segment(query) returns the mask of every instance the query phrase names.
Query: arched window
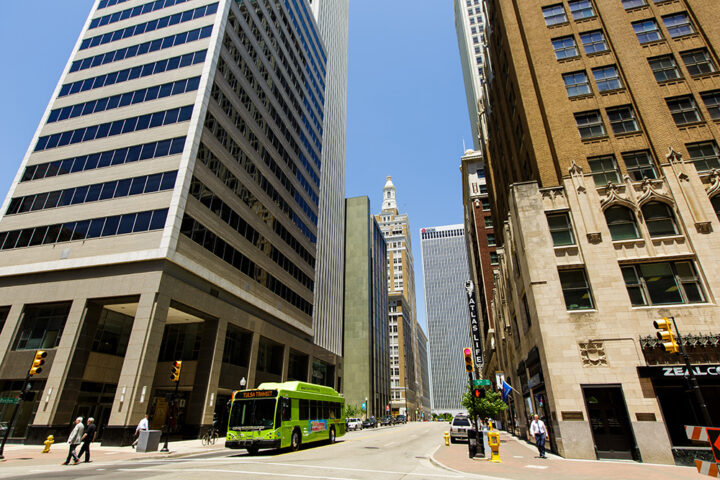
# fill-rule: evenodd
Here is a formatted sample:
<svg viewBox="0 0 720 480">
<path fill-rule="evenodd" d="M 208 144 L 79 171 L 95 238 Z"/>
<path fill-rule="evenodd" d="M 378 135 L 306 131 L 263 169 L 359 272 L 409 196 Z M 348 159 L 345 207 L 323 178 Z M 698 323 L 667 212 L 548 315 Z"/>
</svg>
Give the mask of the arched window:
<svg viewBox="0 0 720 480">
<path fill-rule="evenodd" d="M 711 198 L 711 202 L 714 208 L 715 212 L 718 217 L 719 220 L 720 218 L 720 195 L 718 195 Z"/>
<path fill-rule="evenodd" d="M 621 240 L 636 239 L 640 237 L 638 231 L 634 213 L 627 207 L 617 205 L 604 210 L 605 218 L 611 234 L 612 240 L 616 241 Z"/>
<path fill-rule="evenodd" d="M 642 207 L 642 212 L 645 218 L 645 222 L 651 237 L 674 235 L 678 234 L 678 230 L 676 224 L 674 215 L 670 207 L 664 203 L 656 202 L 650 202 Z"/>
</svg>

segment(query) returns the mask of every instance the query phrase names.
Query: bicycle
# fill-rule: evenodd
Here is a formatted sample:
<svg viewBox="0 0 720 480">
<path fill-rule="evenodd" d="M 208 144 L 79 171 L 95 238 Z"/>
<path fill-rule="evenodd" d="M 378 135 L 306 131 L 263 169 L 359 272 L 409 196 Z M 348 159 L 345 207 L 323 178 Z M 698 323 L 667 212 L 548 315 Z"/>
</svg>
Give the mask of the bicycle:
<svg viewBox="0 0 720 480">
<path fill-rule="evenodd" d="M 211 426 L 201 438 L 203 447 L 204 446 L 214 445 L 219 436 L 217 428 Z"/>
</svg>

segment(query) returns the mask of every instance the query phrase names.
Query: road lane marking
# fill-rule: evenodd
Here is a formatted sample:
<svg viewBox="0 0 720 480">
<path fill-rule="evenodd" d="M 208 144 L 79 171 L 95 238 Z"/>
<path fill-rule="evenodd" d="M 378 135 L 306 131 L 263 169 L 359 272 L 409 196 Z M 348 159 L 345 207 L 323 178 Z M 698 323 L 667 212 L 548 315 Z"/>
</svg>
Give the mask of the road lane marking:
<svg viewBox="0 0 720 480">
<path fill-rule="evenodd" d="M 397 443 L 398 442 L 391 442 L 386 444 L 385 443 L 384 447 L 388 447 L 393 445 Z"/>
<path fill-rule="evenodd" d="M 287 466 L 295 468 L 301 467 L 302 468 L 311 468 L 321 470 L 336 470 L 352 472 L 376 473 L 413 476 L 418 476 L 448 478 L 458 478 L 458 475 L 446 475 L 427 473 L 417 473 L 396 471 L 392 471 L 368 469 L 338 467 L 315 465 L 308 465 L 292 463 L 266 462 L 261 462 L 241 461 L 237 463 L 242 463 L 260 465 L 283 466 Z"/>
<path fill-rule="evenodd" d="M 548 466 L 530 465 L 526 465 L 526 468 L 543 469 L 547 469 L 548 467 Z"/>
<path fill-rule="evenodd" d="M 525 458 L 523 456 L 519 456 L 515 455 L 517 456 L 513 456 L 513 458 Z"/>
<path fill-rule="evenodd" d="M 134 469 L 118 469 L 118 471 L 135 472 L 143 471 L 157 473 L 170 472 L 174 472 L 187 474 L 192 472 L 195 473 L 201 473 L 205 472 L 210 473 L 221 473 L 244 474 L 263 476 L 301 478 L 328 480 L 355 480 L 348 477 L 323 477 L 315 475 L 310 476 L 306 475 L 283 473 L 272 473 L 256 471 L 245 471 L 234 469 L 199 469 L 195 468 L 191 469 L 165 469 L 161 470 L 148 468 L 138 468 Z"/>
</svg>

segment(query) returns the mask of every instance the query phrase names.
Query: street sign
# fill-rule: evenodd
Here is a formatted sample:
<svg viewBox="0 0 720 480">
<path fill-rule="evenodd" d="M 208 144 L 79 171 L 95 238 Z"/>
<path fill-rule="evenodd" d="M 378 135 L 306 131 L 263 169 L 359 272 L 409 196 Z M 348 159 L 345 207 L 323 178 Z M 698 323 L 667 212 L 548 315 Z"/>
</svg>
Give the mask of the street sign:
<svg viewBox="0 0 720 480">
<path fill-rule="evenodd" d="M 0 398 L 0 405 L 12 405 L 17 404 L 19 403 L 19 399 L 15 397 L 2 397 L 4 398 Z"/>
<path fill-rule="evenodd" d="M 473 387 L 490 386 L 492 382 L 488 379 L 474 379 L 473 382 Z"/>
</svg>

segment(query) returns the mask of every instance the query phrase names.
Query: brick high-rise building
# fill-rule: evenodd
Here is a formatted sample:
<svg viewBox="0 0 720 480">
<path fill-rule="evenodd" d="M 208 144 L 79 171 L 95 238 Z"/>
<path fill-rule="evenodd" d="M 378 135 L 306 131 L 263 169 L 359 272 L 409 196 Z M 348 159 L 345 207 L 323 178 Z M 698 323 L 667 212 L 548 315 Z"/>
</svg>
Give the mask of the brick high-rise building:
<svg viewBox="0 0 720 480">
<path fill-rule="evenodd" d="M 33 443 L 67 431 L 69 418 L 92 415 L 101 426 L 103 443 L 128 443 L 140 417 L 151 412 L 155 429 L 163 424 L 173 386 L 168 373 L 172 360 L 183 360 L 175 432 L 192 437 L 217 414 L 223 415 L 232 390 L 266 381 L 302 380 L 339 387 L 341 360 L 334 352 L 316 345 L 313 318 L 317 229 L 323 152 L 325 104 L 338 105 L 326 85 L 329 51 L 307 1 L 98 0 L 94 5 L 6 199 L 0 224 L 0 313 L 0 397 L 16 396 L 36 349 L 48 350 L 47 365 L 35 378 L 11 436 Z M 0 405 L 0 420 L 9 419 L 7 405 Z"/>
<path fill-rule="evenodd" d="M 487 0 L 488 46 L 493 71 L 488 78 L 488 174 L 495 218 L 499 220 L 500 264 L 493 303 L 500 363 L 515 391 L 511 395 L 511 412 L 524 436 L 532 413 L 539 413 L 549 427 L 552 450 L 571 458 L 626 458 L 658 463 L 686 462 L 691 445 L 684 433 L 683 424 L 706 424 L 696 397 L 687 393 L 680 357 L 666 353 L 654 338 L 653 319 L 673 316 L 688 345 L 689 356 L 698 366 L 701 392 L 710 406 L 720 401 L 720 377 L 712 375 L 720 361 L 720 310 L 715 302 L 720 292 L 717 253 L 720 249 L 720 157 L 720 85 L 717 54 L 720 44 L 715 0 L 567 0 L 563 1 Z M 717 408 L 711 408 L 712 422 L 720 424 Z"/>
</svg>

